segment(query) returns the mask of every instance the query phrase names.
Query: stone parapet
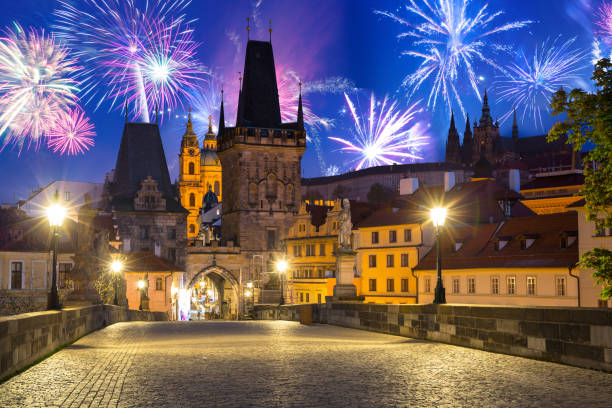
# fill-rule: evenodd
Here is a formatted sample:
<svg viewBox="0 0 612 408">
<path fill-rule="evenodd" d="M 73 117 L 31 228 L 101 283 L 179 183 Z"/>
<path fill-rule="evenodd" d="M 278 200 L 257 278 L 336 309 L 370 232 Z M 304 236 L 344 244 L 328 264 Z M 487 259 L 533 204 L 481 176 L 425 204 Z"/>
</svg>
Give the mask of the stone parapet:
<svg viewBox="0 0 612 408">
<path fill-rule="evenodd" d="M 167 314 L 160 312 L 148 312 L 128 309 L 116 306 L 104 305 L 95 305 L 75 308 L 69 308 L 58 311 L 48 311 L 28 313 L 0 318 L 0 379 L 10 375 L 63 346 L 93 331 L 114 323 L 125 321 L 163 321 L 168 320 Z"/>
<path fill-rule="evenodd" d="M 537 359 L 612 372 L 612 310 L 589 308 L 562 308 L 455 305 L 389 305 L 346 302 L 312 304 L 312 322 L 323 323 L 446 343 L 488 351 Z M 255 312 L 258 319 L 267 320 L 271 319 L 300 321 L 300 305 L 280 306 L 262 306 L 256 307 Z"/>
</svg>

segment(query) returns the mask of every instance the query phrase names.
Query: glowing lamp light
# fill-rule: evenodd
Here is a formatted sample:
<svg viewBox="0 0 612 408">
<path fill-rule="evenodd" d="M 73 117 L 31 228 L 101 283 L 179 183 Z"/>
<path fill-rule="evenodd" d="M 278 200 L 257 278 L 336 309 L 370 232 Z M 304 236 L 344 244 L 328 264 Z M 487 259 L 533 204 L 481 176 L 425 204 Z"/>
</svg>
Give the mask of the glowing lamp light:
<svg viewBox="0 0 612 408">
<path fill-rule="evenodd" d="M 245 291 L 245 295 L 246 297 L 250 297 L 252 293 L 250 292 L 252 291 L 247 291 L 249 290 Z"/>
<path fill-rule="evenodd" d="M 143 281 L 142 279 L 138 281 L 138 289 L 142 290 L 145 286 L 145 284 L 144 279 Z"/>
<path fill-rule="evenodd" d="M 63 221 L 66 216 L 66 208 L 58 204 L 53 204 L 47 208 L 46 213 L 49 220 L 50 226 L 55 227 L 59 227 L 62 225 Z"/>
<path fill-rule="evenodd" d="M 278 272 L 283 273 L 288 269 L 288 262 L 285 260 L 278 260 L 276 264 L 276 268 Z"/>
<path fill-rule="evenodd" d="M 122 270 L 123 266 L 123 263 L 119 260 L 113 260 L 110 267 L 111 269 L 114 273 L 118 273 Z"/>
<path fill-rule="evenodd" d="M 176 296 L 178 292 L 178 288 L 173 284 L 172 283 L 171 290 L 171 296 L 174 297 Z"/>
<path fill-rule="evenodd" d="M 252 282 L 248 282 L 247 285 L 247 286 L 250 290 L 253 286 L 253 283 Z"/>
<path fill-rule="evenodd" d="M 447 208 L 437 207 L 436 208 L 432 208 L 430 211 L 430 216 L 434 226 L 436 227 L 440 227 L 444 225 L 447 214 Z"/>
</svg>

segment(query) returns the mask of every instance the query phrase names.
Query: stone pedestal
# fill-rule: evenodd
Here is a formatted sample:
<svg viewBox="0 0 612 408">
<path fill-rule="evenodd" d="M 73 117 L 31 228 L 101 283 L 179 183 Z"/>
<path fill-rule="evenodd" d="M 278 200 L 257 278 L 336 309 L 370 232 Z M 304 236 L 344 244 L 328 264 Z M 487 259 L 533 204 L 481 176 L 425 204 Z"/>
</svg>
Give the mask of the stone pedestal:
<svg viewBox="0 0 612 408">
<path fill-rule="evenodd" d="M 345 248 L 339 248 L 336 252 L 336 283 L 333 289 L 333 296 L 334 300 L 338 300 L 357 299 L 357 290 L 354 284 L 354 272 L 356 257 L 356 252 Z"/>
</svg>

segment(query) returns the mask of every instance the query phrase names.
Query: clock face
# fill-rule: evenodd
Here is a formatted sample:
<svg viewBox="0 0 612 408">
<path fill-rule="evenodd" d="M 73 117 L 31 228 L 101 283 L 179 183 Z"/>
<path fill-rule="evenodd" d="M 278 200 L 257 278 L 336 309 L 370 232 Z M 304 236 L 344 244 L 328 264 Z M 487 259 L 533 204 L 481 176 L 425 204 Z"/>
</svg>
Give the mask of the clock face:
<svg viewBox="0 0 612 408">
<path fill-rule="evenodd" d="M 192 155 L 194 154 L 194 149 L 189 149 L 189 154 Z"/>
</svg>

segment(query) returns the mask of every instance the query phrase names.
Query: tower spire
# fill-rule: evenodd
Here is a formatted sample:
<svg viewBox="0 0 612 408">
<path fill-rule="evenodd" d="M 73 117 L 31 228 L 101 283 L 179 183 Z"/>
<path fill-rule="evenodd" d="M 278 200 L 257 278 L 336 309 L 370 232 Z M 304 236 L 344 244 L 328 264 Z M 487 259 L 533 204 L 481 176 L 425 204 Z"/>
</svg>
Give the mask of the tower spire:
<svg viewBox="0 0 612 408">
<path fill-rule="evenodd" d="M 269 30 L 270 40 L 270 44 L 272 40 L 272 21 L 270 18 L 269 23 L 269 28 L 268 32 Z"/>
<path fill-rule="evenodd" d="M 463 137 L 463 143 L 461 149 L 461 154 L 463 163 L 470 165 L 472 164 L 473 146 L 472 131 L 471 131 L 469 114 L 467 114 L 466 120 L 466 124 Z"/>
<path fill-rule="evenodd" d="M 209 133 L 213 134 L 212 133 L 212 115 L 209 115 L 208 117 L 209 121 L 209 125 L 208 127 L 209 129 Z"/>
<path fill-rule="evenodd" d="M 451 120 L 449 128 L 446 149 L 445 161 L 449 163 L 460 164 L 461 162 L 461 148 L 458 133 L 456 129 L 454 117 L 454 111 L 451 114 Z"/>
<path fill-rule="evenodd" d="M 224 91 L 222 88 L 221 93 L 221 98 L 220 115 L 218 125 L 218 135 L 222 135 L 221 134 L 224 128 L 224 99 L 223 97 Z"/>
<path fill-rule="evenodd" d="M 128 123 L 128 113 L 127 102 L 127 98 L 124 104 L 125 118 L 125 123 Z"/>
<path fill-rule="evenodd" d="M 155 108 L 155 123 L 158 124 L 158 115 L 159 113 L 158 104 L 156 101 Z"/>
<path fill-rule="evenodd" d="M 241 71 L 237 72 L 239 73 L 239 91 L 242 91 L 242 73 Z"/>
<path fill-rule="evenodd" d="M 298 105 L 297 122 L 299 130 L 304 130 L 303 108 L 302 103 L 302 83 L 300 80 L 299 85 L 299 98 Z"/>
<path fill-rule="evenodd" d="M 250 22 L 250 18 L 248 17 L 246 18 L 247 22 L 247 28 L 246 26 L 247 32 L 247 40 L 250 40 L 250 29 L 251 31 Z"/>
<path fill-rule="evenodd" d="M 480 120 L 479 123 L 481 127 L 488 126 L 493 126 L 493 120 L 490 114 L 490 109 L 488 103 L 488 98 L 486 88 L 485 86 L 484 93 L 482 111 L 482 115 Z"/>
<path fill-rule="evenodd" d="M 456 130 L 454 115 L 454 111 L 451 111 L 451 118 L 450 129 L 457 131 Z"/>
</svg>

